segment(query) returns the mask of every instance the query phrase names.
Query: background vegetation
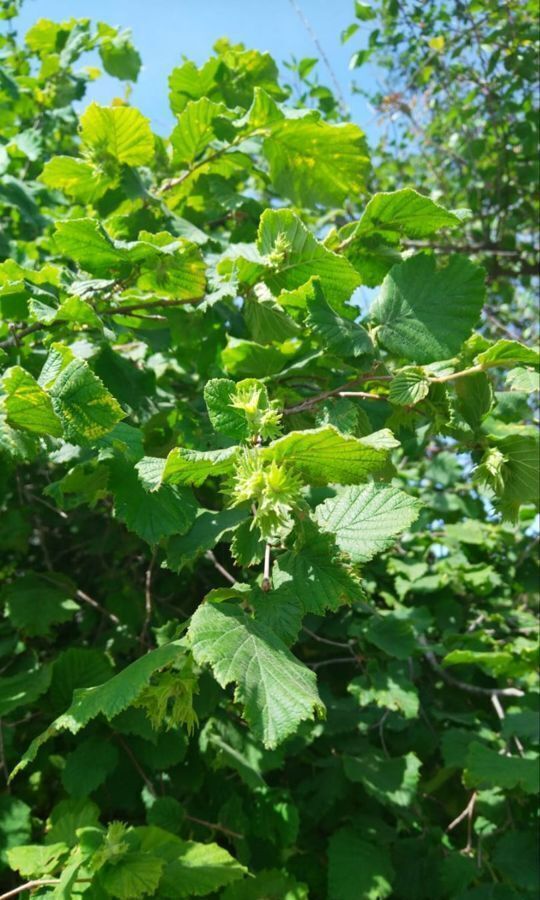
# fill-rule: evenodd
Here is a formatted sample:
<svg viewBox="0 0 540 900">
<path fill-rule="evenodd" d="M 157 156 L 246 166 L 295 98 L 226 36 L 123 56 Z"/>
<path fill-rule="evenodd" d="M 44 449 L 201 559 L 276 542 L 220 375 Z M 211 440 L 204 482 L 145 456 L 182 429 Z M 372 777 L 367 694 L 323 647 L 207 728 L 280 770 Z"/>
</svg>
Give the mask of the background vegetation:
<svg viewBox="0 0 540 900">
<path fill-rule="evenodd" d="M 523 898 L 537 894 L 538 705 L 536 617 L 538 462 L 538 363 L 535 300 L 537 252 L 537 20 L 532 2 L 356 2 L 346 34 L 354 67 L 376 64 L 381 85 L 370 99 L 381 121 L 381 143 L 371 149 L 309 60 L 294 61 L 282 77 L 269 55 L 220 40 L 205 66 L 184 61 L 171 73 L 169 98 L 178 125 L 163 138 L 126 99 L 142 62 L 127 32 L 89 20 L 39 21 L 25 36 L 16 34 L 18 2 L 3 0 L 0 66 L 0 572 L 3 618 L 0 624 L 1 895 L 62 898 L 219 897 L 228 900 Z M 119 80 L 119 99 L 109 108 L 83 102 L 97 52 L 102 69 Z"/>
</svg>

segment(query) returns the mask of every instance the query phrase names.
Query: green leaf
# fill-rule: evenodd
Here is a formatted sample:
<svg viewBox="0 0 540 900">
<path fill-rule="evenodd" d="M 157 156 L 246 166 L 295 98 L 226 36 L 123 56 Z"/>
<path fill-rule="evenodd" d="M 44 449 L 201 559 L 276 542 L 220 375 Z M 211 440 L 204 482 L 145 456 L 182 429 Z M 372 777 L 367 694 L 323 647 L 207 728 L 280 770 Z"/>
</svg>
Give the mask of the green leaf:
<svg viewBox="0 0 540 900">
<path fill-rule="evenodd" d="M 353 123 L 332 125 L 320 120 L 314 120 L 313 115 L 305 118 L 286 118 L 273 124 L 270 136 L 264 140 L 263 151 L 269 162 L 271 179 L 276 190 L 300 206 L 339 205 L 347 198 L 364 192 L 371 168 L 364 133 Z"/>
<path fill-rule="evenodd" d="M 222 900 L 259 900 L 263 897 L 267 900 L 308 900 L 308 889 L 306 885 L 297 881 L 294 877 L 276 869 L 259 871 L 255 877 L 245 879 L 240 883 L 226 889 L 222 896 Z"/>
<path fill-rule="evenodd" d="M 485 373 L 480 372 L 465 378 L 458 379 L 455 384 L 455 390 L 458 398 L 457 407 L 458 411 L 463 417 L 469 426 L 475 431 L 479 430 L 483 420 L 491 408 L 493 400 L 493 392 L 491 384 Z"/>
<path fill-rule="evenodd" d="M 264 383 L 257 379 L 245 379 L 237 383 L 227 379 L 212 379 L 205 384 L 204 396 L 210 420 L 215 430 L 241 442 L 258 436 L 264 440 L 280 432 L 280 421 L 281 413 L 276 403 L 270 403 L 267 389 Z"/>
<path fill-rule="evenodd" d="M 277 210 L 267 209 L 260 218 L 257 246 L 260 252 L 272 261 L 272 268 L 266 272 L 264 279 L 272 291 L 278 293 L 282 290 L 290 291 L 303 286 L 313 275 L 318 277 L 327 300 L 334 309 L 341 312 L 345 309 L 344 305 L 361 282 L 360 277 L 347 260 L 329 250 L 314 238 L 298 217 L 288 210 L 284 209 Z"/>
<path fill-rule="evenodd" d="M 250 335 L 254 341 L 260 344 L 267 344 L 271 342 L 283 342 L 292 337 L 299 336 L 300 328 L 288 314 L 273 299 L 260 297 L 256 299 L 249 297 L 245 299 L 244 310 L 244 316 Z"/>
<path fill-rule="evenodd" d="M 383 805 L 403 809 L 411 805 L 415 797 L 418 784 L 421 762 L 415 754 L 411 752 L 402 757 L 388 758 L 377 751 L 371 749 L 359 757 L 344 756 L 344 768 L 346 776 L 353 782 L 360 782 L 366 791 Z"/>
<path fill-rule="evenodd" d="M 416 641 L 413 630 L 409 622 L 401 618 L 396 613 L 388 612 L 372 616 L 369 621 L 365 633 L 367 640 L 389 655 L 402 660 L 408 659 L 413 653 L 416 647 Z"/>
<path fill-rule="evenodd" d="M 245 519 L 235 530 L 231 545 L 231 552 L 238 565 L 248 567 L 253 565 L 261 561 L 264 555 L 265 547 L 265 542 L 262 540 L 260 531 L 258 527 L 252 527 L 253 520 Z"/>
<path fill-rule="evenodd" d="M 85 218 L 79 218 L 57 223 L 54 239 L 60 253 L 75 261 L 84 269 L 98 276 L 110 276 L 111 272 L 120 271 L 127 261 L 127 255 L 125 249 L 118 248 L 110 238 L 97 220 Z"/>
<path fill-rule="evenodd" d="M 249 598 L 249 602 L 255 613 L 255 619 L 284 642 L 288 646 L 294 644 L 300 630 L 305 611 L 304 600 L 304 593 L 296 591 L 293 583 L 287 576 L 283 577 L 274 569 L 274 586 L 271 591 L 265 592 L 257 588 L 253 589 Z"/>
<path fill-rule="evenodd" d="M 218 450 L 200 451 L 178 448 L 171 450 L 165 462 L 162 474 L 162 483 L 200 486 L 207 478 L 227 475 L 232 471 L 237 453 L 237 446 Z"/>
<path fill-rule="evenodd" d="M 422 401 L 429 394 L 429 381 L 426 376 L 424 371 L 420 368 L 408 367 L 397 373 L 391 380 L 388 398 L 391 403 L 403 406 L 413 406 Z"/>
<path fill-rule="evenodd" d="M 2 378 L 2 385 L 7 395 L 4 402 L 7 413 L 7 420 L 10 425 L 40 434 L 46 434 L 56 437 L 62 436 L 62 429 L 60 421 L 54 412 L 50 398 L 29 372 L 19 366 L 13 366 L 6 371 Z"/>
<path fill-rule="evenodd" d="M 198 301 L 204 296 L 206 281 L 206 269 L 199 247 L 191 241 L 175 237 L 164 230 L 155 234 L 141 230 L 138 241 L 127 244 L 116 242 L 117 246 L 124 247 L 131 261 L 139 266 L 140 274 L 137 280 L 137 287 L 144 291 L 149 291 L 157 295 L 187 301 Z"/>
<path fill-rule="evenodd" d="M 477 665 L 491 675 L 496 676 L 507 674 L 511 670 L 514 665 L 514 660 L 511 653 L 503 651 L 497 652 L 496 650 L 482 651 L 463 649 L 455 649 L 446 654 L 443 659 L 443 663 L 444 667 L 458 665 Z"/>
<path fill-rule="evenodd" d="M 512 831 L 505 832 L 498 841 L 493 854 L 493 861 L 496 868 L 511 885 L 516 885 L 534 893 L 538 893 L 539 883 L 539 876 L 537 862 L 537 835 L 531 830 Z"/>
<path fill-rule="evenodd" d="M 338 315 L 327 303 L 319 286 L 315 280 L 313 298 L 308 300 L 308 315 L 305 322 L 316 334 L 320 336 L 325 346 L 333 353 L 347 357 L 359 357 L 367 354 L 372 355 L 374 351 L 373 345 L 367 331 L 361 326 Z"/>
<path fill-rule="evenodd" d="M 209 379 L 204 388 L 204 398 L 211 423 L 215 430 L 239 442 L 245 441 L 249 433 L 245 412 L 232 404 L 236 396 L 236 383 L 229 379 Z"/>
<path fill-rule="evenodd" d="M 199 510 L 193 526 L 188 533 L 183 536 L 176 536 L 170 539 L 168 546 L 167 561 L 169 568 L 175 571 L 179 571 L 184 567 L 191 564 L 201 555 L 214 547 L 219 541 L 224 539 L 234 528 L 246 519 L 248 513 L 244 510 L 235 508 L 223 510 L 219 512 L 203 509 Z"/>
<path fill-rule="evenodd" d="M 21 630 L 29 637 L 49 635 L 51 627 L 71 620 L 80 607 L 72 598 L 73 586 L 60 577 L 48 573 L 42 576 L 34 574 L 27 574 L 16 580 L 4 590 L 7 614 L 14 627 Z"/>
<path fill-rule="evenodd" d="M 522 344 L 517 341 L 504 339 L 496 342 L 488 349 L 481 353 L 476 357 L 475 362 L 485 367 L 499 366 L 503 367 L 526 366 L 531 366 L 536 367 L 540 366 L 540 355 L 538 351 Z"/>
<path fill-rule="evenodd" d="M 331 483 L 356 484 L 365 480 L 369 474 L 377 472 L 385 465 L 387 458 L 387 450 L 370 446 L 369 439 L 360 440 L 354 437 L 342 435 L 334 426 L 327 425 L 318 428 L 292 432 L 280 438 L 261 450 L 262 458 L 273 459 L 277 462 L 286 462 L 293 465 L 309 484 L 319 485 Z"/>
<path fill-rule="evenodd" d="M 99 23 L 98 29 L 100 33 L 99 52 L 105 71 L 110 75 L 124 81 L 136 81 L 141 67 L 141 57 L 131 41 L 131 31 L 127 29 L 121 30 Z"/>
<path fill-rule="evenodd" d="M 442 228 L 456 227 L 461 221 L 457 215 L 410 188 L 406 188 L 397 191 L 375 194 L 369 201 L 353 233 L 354 237 L 377 233 L 391 241 L 404 237 L 412 239 L 420 239 L 430 237 Z"/>
<path fill-rule="evenodd" d="M 32 816 L 30 807 L 20 799 L 4 792 L 0 797 L 0 859 L 4 864 L 9 861 L 8 854 L 12 848 L 17 848 L 31 839 L 32 829 Z"/>
<path fill-rule="evenodd" d="M 390 662 L 383 667 L 368 666 L 367 675 L 355 678 L 349 683 L 348 690 L 358 701 L 363 706 L 373 704 L 380 708 L 391 710 L 400 713 L 407 719 L 414 719 L 418 716 L 419 708 L 419 700 L 418 693 L 413 683 L 408 676 L 405 664 L 397 662 Z"/>
<path fill-rule="evenodd" d="M 393 890 L 394 872 L 387 849 L 364 840 L 360 835 L 351 829 L 341 829 L 333 834 L 329 841 L 328 854 L 328 900 L 381 900 L 392 895 Z"/>
<path fill-rule="evenodd" d="M 114 745 L 95 736 L 78 744 L 74 751 L 67 755 L 62 773 L 62 782 L 67 792 L 74 798 L 85 798 L 104 782 L 107 777 L 115 770 L 119 758 L 117 749 Z"/>
<path fill-rule="evenodd" d="M 51 665 L 42 665 L 38 667 L 31 665 L 30 667 L 13 675 L 3 676 L 0 682 L 0 717 L 6 716 L 15 709 L 33 703 L 48 690 L 51 681 L 52 669 Z"/>
<path fill-rule="evenodd" d="M 242 377 L 258 376 L 265 377 L 278 373 L 287 365 L 290 360 L 291 353 L 283 353 L 280 348 L 238 338 L 229 337 L 227 344 L 221 354 L 221 360 L 224 370 L 232 375 Z M 296 353 L 297 347 L 292 345 L 292 356 Z"/>
<path fill-rule="evenodd" d="M 111 896 L 120 900 L 135 900 L 146 895 L 154 896 L 159 884 L 164 866 L 164 860 L 146 853 L 128 852 L 112 863 L 106 863 L 99 873 L 99 880 Z"/>
<path fill-rule="evenodd" d="M 245 715 L 255 735 L 268 747 L 274 747 L 293 733 L 301 722 L 323 712 L 323 707 L 317 692 L 315 675 L 298 661 L 272 632 L 249 617 L 243 610 L 228 603 L 215 604 L 203 603 L 193 615 L 188 634 L 194 657 L 199 664 L 210 664 L 216 679 L 223 688 L 232 681 L 236 682 L 235 699 L 243 704 Z"/>
<path fill-rule="evenodd" d="M 528 794 L 537 794 L 540 786 L 539 778 L 538 755 L 534 754 L 527 758 L 503 755 L 499 751 L 474 741 L 470 746 L 466 762 L 466 767 L 464 773 L 464 783 L 469 787 L 478 787 L 482 788 L 497 787 L 505 789 L 513 789 L 518 788 Z"/>
<path fill-rule="evenodd" d="M 195 101 L 189 101 L 180 115 L 178 122 L 171 135 L 170 139 L 173 149 L 173 159 L 176 164 L 192 164 L 216 137 L 214 122 L 216 118 L 227 114 L 227 108 L 222 104 L 213 102 L 206 97 L 202 97 Z"/>
<path fill-rule="evenodd" d="M 457 354 L 479 318 L 484 299 L 484 271 L 462 256 L 453 255 L 447 265 L 438 268 L 434 257 L 427 254 L 419 254 L 394 267 L 384 281 L 379 295 L 372 308 L 372 317 L 378 325 L 377 336 L 384 347 L 391 353 L 420 364 L 449 359 Z"/>
<path fill-rule="evenodd" d="M 111 464 L 112 480 L 112 488 L 114 496 L 114 515 L 140 537 L 152 545 L 157 544 L 162 538 L 177 534 L 185 534 L 191 527 L 195 521 L 198 505 L 191 491 L 187 488 L 182 488 L 169 484 L 163 484 L 157 491 L 149 492 L 145 490 L 134 469 L 121 460 L 116 460 Z"/>
<path fill-rule="evenodd" d="M 338 547 L 347 554 L 356 562 L 365 562 L 392 545 L 396 537 L 408 528 L 418 517 L 420 506 L 416 499 L 393 487 L 370 484 L 362 487 L 355 486 L 337 489 L 336 495 L 318 506 L 315 515 L 320 528 L 334 535 Z"/>
<path fill-rule="evenodd" d="M 52 665 L 52 677 L 49 698 L 55 710 L 65 708 L 71 701 L 74 689 L 94 686 L 107 681 L 113 674 L 113 669 L 107 655 L 96 649 L 71 647 L 59 654 Z"/>
<path fill-rule="evenodd" d="M 489 484 L 493 484 L 504 514 L 510 518 L 514 518 L 520 504 L 529 502 L 537 503 L 539 498 L 539 449 L 537 436 L 516 434 L 494 441 L 496 448 L 490 448 L 491 452 L 499 453 L 500 459 L 500 473 L 498 479 L 494 482 L 486 477 L 485 462 L 478 468 L 477 473 L 478 480 L 487 480 Z"/>
<path fill-rule="evenodd" d="M 117 401 L 106 389 L 101 381 L 82 359 L 73 359 L 58 376 L 50 392 L 53 408 L 62 423 L 66 439 L 83 445 L 92 443 L 109 432 L 125 415 Z"/>
<path fill-rule="evenodd" d="M 19 873 L 22 877 L 29 878 L 38 876 L 42 878 L 52 874 L 58 867 L 62 858 L 68 854 L 69 848 L 64 842 L 45 845 L 24 845 L 13 847 L 7 851 L 7 859 L 11 868 Z"/>
<path fill-rule="evenodd" d="M 92 102 L 80 119 L 81 140 L 93 151 L 97 158 L 104 160 L 111 158 L 120 163 L 137 166 L 151 162 L 154 152 L 154 140 L 149 121 L 136 109 L 126 106 L 116 106 L 104 107 Z"/>
<path fill-rule="evenodd" d="M 205 896 L 241 879 L 248 870 L 225 850 L 215 843 L 205 844 L 193 842 L 182 842 L 183 847 L 177 859 L 171 862 L 166 866 L 160 886 L 160 895 L 173 900 L 177 898 Z"/>
<path fill-rule="evenodd" d="M 301 599 L 304 612 L 322 615 L 327 609 L 336 610 L 344 603 L 350 603 L 363 597 L 359 582 L 345 567 L 340 560 L 338 550 L 331 535 L 322 533 L 310 523 L 303 523 L 303 534 L 294 550 L 289 551 L 279 556 L 274 567 L 274 583 L 277 588 L 293 594 Z"/>
<path fill-rule="evenodd" d="M 54 806 L 49 816 L 48 823 L 49 828 L 47 838 L 52 842 L 63 842 L 72 848 L 78 841 L 77 829 L 97 826 L 99 819 L 99 809 L 96 804 L 85 799 L 64 799 Z M 68 896 L 65 900 L 71 900 Z"/>
<path fill-rule="evenodd" d="M 146 686 L 153 673 L 169 665 L 182 657 L 185 651 L 182 641 L 173 641 L 145 654 L 104 683 L 97 686 L 75 689 L 73 700 L 68 710 L 57 718 L 45 731 L 35 738 L 12 773 L 11 778 L 35 758 L 40 747 L 50 738 L 63 729 L 75 734 L 98 715 L 102 715 L 109 720 L 131 705 Z"/>
<path fill-rule="evenodd" d="M 88 203 L 92 204 L 99 200 L 109 189 L 116 186 L 118 179 L 114 173 L 108 173 L 89 162 L 74 157 L 64 156 L 55 156 L 46 163 L 40 176 L 40 180 L 49 187 L 60 190 L 84 204 Z"/>
<path fill-rule="evenodd" d="M 534 393 L 540 391 L 540 373 L 534 371 L 530 369 L 520 367 L 512 370 L 507 376 L 506 383 L 511 391 Z"/>
</svg>

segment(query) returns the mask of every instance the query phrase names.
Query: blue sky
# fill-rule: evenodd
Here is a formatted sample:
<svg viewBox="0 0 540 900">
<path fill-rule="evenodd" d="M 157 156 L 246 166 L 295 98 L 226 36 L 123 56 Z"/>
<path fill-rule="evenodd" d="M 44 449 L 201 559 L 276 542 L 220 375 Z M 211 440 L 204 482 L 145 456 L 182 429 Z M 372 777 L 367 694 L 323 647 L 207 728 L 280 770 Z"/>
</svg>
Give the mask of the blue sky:
<svg viewBox="0 0 540 900">
<path fill-rule="evenodd" d="M 217 38 L 226 36 L 235 42 L 241 41 L 249 47 L 270 51 L 279 64 L 294 54 L 297 58 L 318 56 L 312 39 L 292 7 L 290 0 L 25 0 L 17 29 L 24 33 L 39 17 L 59 20 L 80 16 L 131 28 L 144 65 L 130 101 L 149 116 L 157 133 L 167 134 L 173 123 L 167 100 L 167 76 L 184 55 L 200 64 L 211 54 L 212 45 Z M 353 0 L 297 0 L 313 28 L 331 64 L 353 118 L 369 135 L 374 136 L 374 116 L 364 99 L 350 92 L 351 75 L 347 65 L 352 52 L 362 46 L 364 32 L 358 32 L 344 47 L 340 41 L 340 31 L 353 22 Z M 118 81 L 104 77 L 92 86 L 86 97 L 106 103 L 123 90 Z M 321 63 L 319 70 L 319 81 L 330 85 L 330 76 Z"/>
</svg>

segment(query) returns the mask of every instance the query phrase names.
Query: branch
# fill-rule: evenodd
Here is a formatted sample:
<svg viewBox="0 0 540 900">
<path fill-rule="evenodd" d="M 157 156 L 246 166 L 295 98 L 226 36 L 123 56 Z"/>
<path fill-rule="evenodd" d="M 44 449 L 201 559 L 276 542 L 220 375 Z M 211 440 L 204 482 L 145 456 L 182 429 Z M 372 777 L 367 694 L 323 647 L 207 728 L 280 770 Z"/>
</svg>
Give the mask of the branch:
<svg viewBox="0 0 540 900">
<path fill-rule="evenodd" d="M 37 879 L 27 882 L 1 895 L 0 896 L 0 900 L 7 900 L 25 891 L 30 891 L 38 887 L 49 885 L 55 885 L 59 883 L 61 879 Z"/>
<path fill-rule="evenodd" d="M 7 900 L 25 891 L 31 891 L 38 887 L 50 885 L 56 885 L 60 883 L 60 879 L 34 879 L 23 884 L 7 892 L 0 895 L 0 900 Z M 78 883 L 87 883 L 92 880 L 88 878 L 78 878 L 74 880 Z"/>
<path fill-rule="evenodd" d="M 447 684 L 474 695 L 485 696 L 490 698 L 504 696 L 517 697 L 521 697 L 525 696 L 525 692 L 517 688 L 486 688 L 474 685 L 471 685 L 456 678 L 446 671 L 438 662 L 433 652 L 428 649 L 428 645 L 423 637 L 419 637 L 419 642 L 423 647 L 426 658 L 432 667 Z"/>
<path fill-rule="evenodd" d="M 441 252 L 452 253 L 462 253 L 475 254 L 480 253 L 488 255 L 509 257 L 514 258 L 520 258 L 524 255 L 518 250 L 506 250 L 498 247 L 492 244 L 472 243 L 466 244 L 436 243 L 425 241 L 406 240 L 403 243 L 405 247 L 411 248 L 436 250 Z"/>
<path fill-rule="evenodd" d="M 311 397 L 294 406 L 285 408 L 282 414 L 289 415 L 303 411 L 325 400 L 335 396 L 354 396 L 371 399 L 385 399 L 377 394 L 370 394 L 363 392 L 358 392 L 350 393 L 348 389 L 364 382 L 368 381 L 383 382 L 392 380 L 392 376 L 388 375 L 377 375 L 370 373 L 365 373 L 352 380 L 334 389 L 326 391 Z"/>
<path fill-rule="evenodd" d="M 201 296 L 182 299 L 164 298 L 152 301 L 142 302 L 96 311 L 99 316 L 109 317 L 120 315 L 127 315 L 133 312 L 156 308 L 162 308 L 182 306 L 191 303 L 199 303 L 205 298 Z M 57 320 L 48 324 L 42 323 L 36 323 L 32 325 L 18 328 L 13 326 L 9 337 L 0 342 L 0 349 L 7 349 L 13 346 L 17 346 L 22 339 L 30 334 L 68 324 L 65 320 Z"/>
<path fill-rule="evenodd" d="M 205 554 L 206 558 L 210 560 L 218 572 L 231 584 L 236 584 L 237 579 L 219 562 L 214 553 L 209 549 Z"/>
<path fill-rule="evenodd" d="M 147 641 L 147 635 L 152 615 L 153 604 L 152 593 L 152 578 L 153 570 L 156 559 L 157 551 L 154 549 L 150 562 L 145 573 L 145 616 L 139 640 L 142 648 L 143 648 Z"/>
<path fill-rule="evenodd" d="M 184 813 L 184 818 L 189 821 L 196 823 L 212 830 L 218 831 L 228 836 L 238 839 L 245 839 L 244 835 L 231 830 L 219 823 L 213 823 Z"/>
<path fill-rule="evenodd" d="M 76 589 L 76 597 L 89 605 L 98 611 L 104 616 L 108 618 L 114 625 L 120 626 L 121 624 L 120 619 L 113 613 L 112 613 L 100 605 L 96 600 L 80 589 Z"/>
</svg>

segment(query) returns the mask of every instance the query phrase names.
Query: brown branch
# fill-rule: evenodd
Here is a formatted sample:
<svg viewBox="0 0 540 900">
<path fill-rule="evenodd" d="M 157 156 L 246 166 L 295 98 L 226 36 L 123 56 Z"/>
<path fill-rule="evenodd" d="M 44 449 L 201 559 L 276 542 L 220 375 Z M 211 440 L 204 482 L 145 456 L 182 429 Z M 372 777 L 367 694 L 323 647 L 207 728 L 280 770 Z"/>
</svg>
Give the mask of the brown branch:
<svg viewBox="0 0 540 900">
<path fill-rule="evenodd" d="M 525 696 L 525 692 L 517 688 L 486 688 L 469 684 L 457 679 L 444 669 L 438 662 L 433 652 L 429 648 L 424 638 L 420 637 L 419 642 L 423 647 L 424 654 L 431 666 L 449 686 L 457 688 L 473 695 L 486 696 L 490 698 L 503 696 L 520 697 Z"/>
<path fill-rule="evenodd" d="M 55 885 L 60 883 L 60 879 L 34 879 L 23 884 L 7 892 L 0 895 L 0 900 L 8 900 L 8 898 L 14 897 L 24 891 L 31 891 L 38 887 L 50 885 Z M 92 880 L 89 878 L 78 878 L 74 880 L 78 883 L 88 883 Z"/>
<path fill-rule="evenodd" d="M 319 662 L 312 663 L 309 667 L 315 671 L 321 667 L 331 665 L 345 663 L 353 663 L 358 665 L 360 661 L 354 654 L 353 656 L 343 657 L 336 657 L 331 659 L 323 660 Z"/>
<path fill-rule="evenodd" d="M 472 839 L 472 824 L 477 796 L 477 792 L 474 790 L 464 810 L 450 823 L 446 830 L 449 831 L 453 830 L 460 822 L 467 818 L 467 844 L 463 851 L 464 853 L 471 851 Z"/>
<path fill-rule="evenodd" d="M 106 609 L 102 606 L 93 598 L 85 592 L 78 588 L 75 593 L 75 594 L 78 599 L 86 603 L 106 617 L 115 625 L 120 626 L 121 624 L 120 620 L 117 616 Z"/>
<path fill-rule="evenodd" d="M 116 732 L 112 733 L 124 750 L 129 758 L 134 768 L 140 776 L 146 785 L 152 796 L 157 797 L 157 791 L 153 783 L 139 763 L 128 744 L 123 739 L 121 735 Z"/>
<path fill-rule="evenodd" d="M 145 310 L 155 308 L 162 308 L 182 306 L 191 303 L 198 303 L 204 299 L 204 296 L 186 298 L 184 299 L 164 298 L 152 301 L 140 302 L 124 306 L 120 306 L 98 312 L 98 315 L 110 316 L 123 315 L 140 310 Z"/>
<path fill-rule="evenodd" d="M 193 822 L 212 830 L 218 831 L 228 836 L 238 839 L 245 839 L 243 834 L 238 833 L 218 823 L 213 823 L 184 813 L 184 818 L 189 821 Z"/>
<path fill-rule="evenodd" d="M 441 252 L 452 253 L 482 254 L 515 258 L 519 258 L 523 256 L 522 252 L 518 250 L 506 250 L 498 247 L 492 244 L 473 243 L 465 244 L 439 243 L 427 241 L 406 240 L 402 244 L 408 248 L 437 250 Z"/>
<path fill-rule="evenodd" d="M 199 303 L 205 298 L 201 296 L 182 299 L 164 298 L 152 301 L 142 302 L 96 311 L 99 316 L 109 317 L 120 315 L 127 315 L 133 312 L 156 308 L 178 307 L 191 303 Z M 64 320 L 57 320 L 48 324 L 42 323 L 36 323 L 32 325 L 18 328 L 13 326 L 11 336 L 0 342 L 0 349 L 7 349 L 13 346 L 17 346 L 22 338 L 42 330 L 45 331 L 68 323 Z"/>
<path fill-rule="evenodd" d="M 237 579 L 218 561 L 214 553 L 209 549 L 205 554 L 206 558 L 210 560 L 218 572 L 231 584 L 236 584 Z"/>
<path fill-rule="evenodd" d="M 355 656 L 354 652 L 351 645 L 353 641 L 349 643 L 340 642 L 329 639 L 322 637 L 309 629 L 305 626 L 301 629 L 313 639 L 319 642 L 330 646 L 334 646 L 343 649 L 347 649 L 350 651 L 351 655 Z"/>
<path fill-rule="evenodd" d="M 60 879 L 34 879 L 23 884 L 7 892 L 0 895 L 0 900 L 7 900 L 25 891 L 31 891 L 42 886 L 59 884 Z"/>
<path fill-rule="evenodd" d="M 155 548 L 145 573 L 145 616 L 139 640 L 142 647 L 147 643 L 147 636 L 153 609 L 152 586 L 152 576 L 157 554 L 157 550 Z"/>
<path fill-rule="evenodd" d="M 368 381 L 383 382 L 392 380 L 392 376 L 388 375 L 376 375 L 369 373 L 365 373 L 346 383 L 341 385 L 335 389 L 329 390 L 313 396 L 292 407 L 288 407 L 283 410 L 283 415 L 289 415 L 301 412 L 327 399 L 337 396 L 351 396 L 347 389 Z M 360 396 L 371 399 L 386 399 L 376 394 L 369 394 L 362 392 L 354 392 L 353 396 Z"/>
</svg>

